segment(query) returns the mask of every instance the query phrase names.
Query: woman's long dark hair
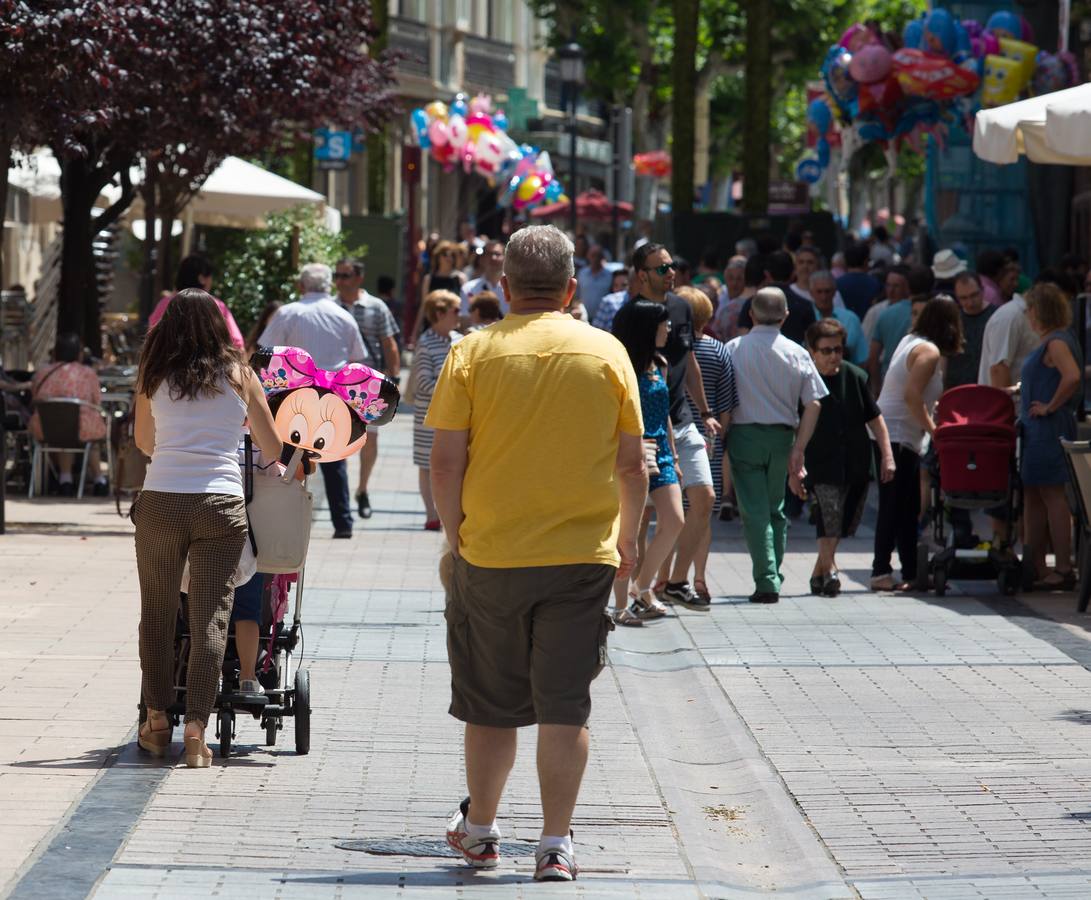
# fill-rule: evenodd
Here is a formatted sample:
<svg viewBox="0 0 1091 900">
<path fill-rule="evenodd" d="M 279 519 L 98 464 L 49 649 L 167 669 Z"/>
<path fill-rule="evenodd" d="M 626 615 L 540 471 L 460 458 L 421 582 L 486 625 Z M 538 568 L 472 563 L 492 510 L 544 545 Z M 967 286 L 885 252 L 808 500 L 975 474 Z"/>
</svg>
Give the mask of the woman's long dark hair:
<svg viewBox="0 0 1091 900">
<path fill-rule="evenodd" d="M 653 361 L 662 364 L 662 358 L 656 349 L 656 335 L 660 324 L 668 318 L 669 314 L 665 304 L 643 299 L 635 299 L 623 305 L 618 311 L 613 320 L 612 333 L 626 348 L 637 375 L 643 375 L 649 368 Z"/>
<path fill-rule="evenodd" d="M 151 398 L 163 382 L 167 383 L 172 400 L 193 399 L 213 396 L 222 392 L 222 383 L 225 378 L 241 395 L 243 356 L 231 341 L 223 315 L 211 296 L 201 289 L 190 288 L 178 292 L 168 304 L 162 318 L 148 333 L 141 356 L 138 384 L 138 391 Z"/>
<path fill-rule="evenodd" d="M 960 311 L 957 303 L 950 299 L 935 298 L 928 301 L 920 312 L 913 333 L 928 340 L 937 346 L 942 356 L 949 357 L 961 353 L 964 347 L 964 341 Z"/>
</svg>

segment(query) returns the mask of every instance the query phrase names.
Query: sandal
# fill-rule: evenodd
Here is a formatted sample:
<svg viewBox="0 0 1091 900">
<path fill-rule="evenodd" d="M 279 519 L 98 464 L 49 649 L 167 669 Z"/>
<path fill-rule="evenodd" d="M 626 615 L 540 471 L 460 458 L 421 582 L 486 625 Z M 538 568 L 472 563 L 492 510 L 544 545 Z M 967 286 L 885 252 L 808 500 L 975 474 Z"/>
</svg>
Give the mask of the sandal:
<svg viewBox="0 0 1091 900">
<path fill-rule="evenodd" d="M 1047 591 L 1069 591 L 1074 590 L 1076 583 L 1076 574 L 1074 570 L 1070 570 L 1063 572 L 1054 570 L 1054 572 L 1042 579 L 1034 582 L 1033 586 L 1035 590 Z"/>
<path fill-rule="evenodd" d="M 810 577 L 809 585 L 811 594 L 815 596 L 823 596 L 823 588 L 824 576 L 818 575 Z"/>
<path fill-rule="evenodd" d="M 195 736 L 189 735 L 184 738 L 185 765 L 190 768 L 207 768 L 211 766 L 212 754 L 207 745 L 203 736 Z"/>
<path fill-rule="evenodd" d="M 696 579 L 695 577 L 693 584 L 694 591 L 701 599 L 705 603 L 711 603 L 711 596 L 708 590 L 707 585 L 704 579 Z"/>
<path fill-rule="evenodd" d="M 615 609 L 612 614 L 612 619 L 616 625 L 631 627 L 642 627 L 644 623 L 631 608 L 624 608 L 622 609 Z"/>
<path fill-rule="evenodd" d="M 668 582 L 663 580 L 654 583 L 651 590 L 657 600 L 662 602 Z M 636 596 L 631 594 L 630 594 L 630 596 Z"/>
<path fill-rule="evenodd" d="M 823 595 L 829 597 L 835 597 L 839 595 L 841 588 L 841 583 L 837 572 L 831 572 L 823 577 L 821 590 Z"/>
<path fill-rule="evenodd" d="M 631 601 L 629 609 L 633 610 L 639 619 L 643 621 L 661 618 L 668 614 L 667 609 L 656 597 L 653 589 L 646 589 L 638 594 L 629 593 Z"/>
<path fill-rule="evenodd" d="M 151 724 L 151 716 L 139 726 L 137 741 L 139 748 L 154 756 L 163 757 L 170 745 L 172 736 L 172 727 L 169 720 L 163 715 L 164 726 L 160 728 L 153 728 Z"/>
</svg>

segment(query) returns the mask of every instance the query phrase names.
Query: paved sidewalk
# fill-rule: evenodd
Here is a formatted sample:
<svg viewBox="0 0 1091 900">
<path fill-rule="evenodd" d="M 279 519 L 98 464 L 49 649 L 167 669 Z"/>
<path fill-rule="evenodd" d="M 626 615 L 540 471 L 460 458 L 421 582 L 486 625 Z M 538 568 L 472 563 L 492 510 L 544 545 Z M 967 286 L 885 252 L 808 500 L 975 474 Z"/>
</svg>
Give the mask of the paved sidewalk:
<svg viewBox="0 0 1091 900">
<path fill-rule="evenodd" d="M 1 645 L 0 764 L 0 889 L 15 897 L 508 897 L 559 892 L 582 897 L 755 897 L 773 893 L 800 898 L 1091 897 L 1091 641 L 1070 595 L 1014 601 L 996 598 L 988 585 L 956 584 L 946 599 L 871 594 L 865 589 L 870 531 L 846 545 L 846 593 L 835 601 L 804 596 L 815 541 L 809 525 L 793 528 L 786 596 L 776 608 L 748 604 L 749 568 L 737 523 L 719 525 L 710 573 L 714 610 L 612 635 L 611 666 L 595 683 L 591 760 L 574 827 L 583 874 L 575 886 L 534 885 L 528 856 L 506 857 L 494 873 L 476 874 L 443 856 L 383 856 L 343 849 L 351 841 L 406 840 L 402 848 L 436 853 L 446 819 L 462 795 L 460 727 L 450 717 L 441 594 L 435 576 L 440 538 L 422 531 L 407 416 L 382 431 L 374 516 L 351 541 L 331 541 L 324 515 L 316 523 L 306 578 L 303 661 L 312 678 L 312 752 L 295 756 L 289 721 L 275 748 L 266 748 L 256 722 L 239 720 L 236 757 L 202 772 L 147 761 L 131 745 L 138 678 L 135 641 L 137 595 L 130 526 L 102 504 L 9 502 L 10 533 L 0 539 L 8 640 Z M 526 730 L 500 820 L 508 841 L 535 842 L 540 828 L 533 760 L 534 728 Z"/>
</svg>

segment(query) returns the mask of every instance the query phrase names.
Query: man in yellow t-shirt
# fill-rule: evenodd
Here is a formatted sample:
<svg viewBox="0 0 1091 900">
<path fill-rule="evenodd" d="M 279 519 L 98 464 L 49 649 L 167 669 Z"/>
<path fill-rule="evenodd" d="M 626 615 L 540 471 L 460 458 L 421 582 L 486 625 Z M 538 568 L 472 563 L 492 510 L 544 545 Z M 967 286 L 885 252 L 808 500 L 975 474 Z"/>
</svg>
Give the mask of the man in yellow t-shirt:
<svg viewBox="0 0 1091 900">
<path fill-rule="evenodd" d="M 635 559 L 635 541 L 647 489 L 638 385 L 627 354 L 618 340 L 563 313 L 575 291 L 572 242 L 552 226 L 526 228 L 514 234 L 507 248 L 502 285 L 511 309 L 506 319 L 469 335 L 451 349 L 433 395 L 425 424 L 435 430 L 431 461 L 432 491 L 455 562 L 446 607 L 452 686 L 451 714 L 466 723 L 465 750 L 469 794 L 448 826 L 447 840 L 475 868 L 497 865 L 500 833 L 493 820 L 515 756 L 517 727 L 539 724 L 538 758 L 544 819 L 535 877 L 539 880 L 572 880 L 576 873 L 569 826 L 587 759 L 590 683 L 604 665 L 606 636 L 612 625 L 604 612 L 613 579 L 628 576 Z"/>
</svg>

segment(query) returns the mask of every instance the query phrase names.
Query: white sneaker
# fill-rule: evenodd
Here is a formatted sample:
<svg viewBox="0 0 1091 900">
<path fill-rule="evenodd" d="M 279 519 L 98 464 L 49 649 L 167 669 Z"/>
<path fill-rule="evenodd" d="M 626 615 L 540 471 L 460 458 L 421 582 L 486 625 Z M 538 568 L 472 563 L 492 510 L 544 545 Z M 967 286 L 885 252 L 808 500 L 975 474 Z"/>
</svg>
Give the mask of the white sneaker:
<svg viewBox="0 0 1091 900">
<path fill-rule="evenodd" d="M 576 864 L 574 850 L 569 852 L 556 847 L 539 847 L 536 851 L 536 867 L 534 881 L 552 881 L 567 882 L 576 880 L 579 870 Z"/>
<path fill-rule="evenodd" d="M 246 694 L 264 695 L 264 690 L 259 681 L 255 680 L 241 680 L 239 686 L 239 693 Z"/>
<path fill-rule="evenodd" d="M 486 869 L 498 866 L 500 840 L 501 836 L 499 830 L 494 828 L 482 838 L 469 835 L 466 820 L 471 799 L 467 796 L 461 803 L 458 811 L 454 814 L 447 827 L 446 839 L 449 846 L 461 853 L 466 864 L 472 867 Z"/>
</svg>

